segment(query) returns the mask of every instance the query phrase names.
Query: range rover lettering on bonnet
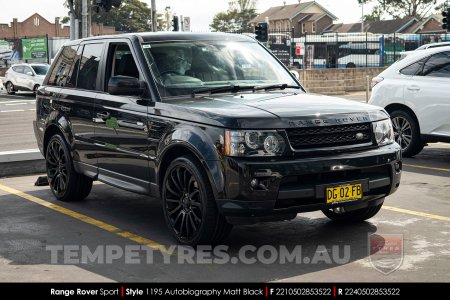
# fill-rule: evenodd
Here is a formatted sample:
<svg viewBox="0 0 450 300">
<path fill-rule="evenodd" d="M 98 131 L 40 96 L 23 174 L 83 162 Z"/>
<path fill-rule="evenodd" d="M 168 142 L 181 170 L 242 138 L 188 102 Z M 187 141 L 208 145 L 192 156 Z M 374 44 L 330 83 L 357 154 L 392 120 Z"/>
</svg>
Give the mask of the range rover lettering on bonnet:
<svg viewBox="0 0 450 300">
<path fill-rule="evenodd" d="M 340 117 L 333 117 L 321 119 L 313 119 L 291 120 L 289 122 L 289 127 L 303 127 L 324 126 L 339 125 L 344 124 L 361 123 L 370 122 L 370 118 L 366 115 L 348 115 Z"/>
</svg>

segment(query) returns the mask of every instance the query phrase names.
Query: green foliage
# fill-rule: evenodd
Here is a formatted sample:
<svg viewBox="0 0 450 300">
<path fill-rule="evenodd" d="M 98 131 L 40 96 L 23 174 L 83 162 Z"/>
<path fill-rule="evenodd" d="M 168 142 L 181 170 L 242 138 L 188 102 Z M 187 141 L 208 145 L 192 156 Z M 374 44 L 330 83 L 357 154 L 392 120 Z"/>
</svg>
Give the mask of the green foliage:
<svg viewBox="0 0 450 300">
<path fill-rule="evenodd" d="M 420 19 L 427 16 L 435 10 L 437 4 L 441 4 L 445 0 L 356 0 L 361 4 L 372 3 L 376 4 L 371 14 L 364 17 L 368 20 L 372 20 L 380 19 L 381 15 L 385 14 L 395 18 L 410 17 L 408 16 L 416 17 Z"/>
<path fill-rule="evenodd" d="M 228 10 L 225 12 L 220 12 L 214 16 L 213 21 L 210 25 L 211 29 L 215 31 L 226 32 L 253 32 L 253 28 L 249 23 L 253 18 L 257 16 L 256 10 L 255 8 L 256 0 L 236 0 L 234 1 L 230 1 Z"/>
<path fill-rule="evenodd" d="M 113 8 L 108 12 L 104 12 L 100 11 L 99 14 L 92 14 L 92 22 L 102 23 L 108 26 L 115 26 L 116 31 L 129 32 L 141 32 L 150 31 L 151 27 L 151 10 L 145 2 L 138 0 L 123 0 L 122 5 L 118 8 Z"/>
</svg>

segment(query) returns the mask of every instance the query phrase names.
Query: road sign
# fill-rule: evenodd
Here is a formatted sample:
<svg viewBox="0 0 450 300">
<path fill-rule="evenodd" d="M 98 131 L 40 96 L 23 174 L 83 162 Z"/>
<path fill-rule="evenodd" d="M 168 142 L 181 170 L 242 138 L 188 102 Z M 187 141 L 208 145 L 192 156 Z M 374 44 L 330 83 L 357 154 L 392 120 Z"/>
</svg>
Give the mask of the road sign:
<svg viewBox="0 0 450 300">
<path fill-rule="evenodd" d="M 182 30 L 186 31 L 190 31 L 190 17 L 184 17 L 184 29 Z"/>
</svg>

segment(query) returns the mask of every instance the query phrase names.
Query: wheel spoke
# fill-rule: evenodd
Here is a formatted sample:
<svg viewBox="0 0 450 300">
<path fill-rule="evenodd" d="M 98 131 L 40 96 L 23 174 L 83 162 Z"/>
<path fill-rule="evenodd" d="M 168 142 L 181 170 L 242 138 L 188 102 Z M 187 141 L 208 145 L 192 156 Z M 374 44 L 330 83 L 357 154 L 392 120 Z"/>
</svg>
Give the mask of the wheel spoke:
<svg viewBox="0 0 450 300">
<path fill-rule="evenodd" d="M 199 190 L 194 190 L 193 192 L 189 194 L 189 197 L 192 199 L 197 195 L 199 194 Z"/>
<path fill-rule="evenodd" d="M 166 185 L 167 189 L 173 196 L 180 197 L 182 196 L 182 193 L 178 191 L 176 191 L 171 187 L 170 183 L 174 181 L 172 180 L 168 180 L 167 184 Z M 179 188 L 177 187 L 176 187 L 177 189 Z"/>
<path fill-rule="evenodd" d="M 192 216 L 192 213 L 191 213 L 187 215 L 189 216 L 188 217 L 191 225 L 195 233 L 197 230 L 197 226 L 196 226 Z"/>
<path fill-rule="evenodd" d="M 176 213 L 177 212 L 182 208 L 182 207 L 181 203 L 180 205 L 176 206 L 173 210 L 169 211 L 168 214 L 169 217 Z"/>
<path fill-rule="evenodd" d="M 173 171 L 172 173 L 171 171 L 170 177 L 171 181 L 174 185 L 175 189 L 177 189 L 179 194 L 181 195 L 183 191 L 182 187 L 178 184 L 176 177 L 175 171 Z"/>
</svg>

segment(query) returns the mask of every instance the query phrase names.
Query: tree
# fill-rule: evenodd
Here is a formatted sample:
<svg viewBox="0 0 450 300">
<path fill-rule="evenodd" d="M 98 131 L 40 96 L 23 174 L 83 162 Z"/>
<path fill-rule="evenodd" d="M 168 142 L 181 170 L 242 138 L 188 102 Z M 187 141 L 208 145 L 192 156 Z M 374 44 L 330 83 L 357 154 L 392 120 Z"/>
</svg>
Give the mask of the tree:
<svg viewBox="0 0 450 300">
<path fill-rule="evenodd" d="M 255 7 L 256 3 L 256 0 L 233 0 L 229 2 L 229 9 L 225 12 L 220 12 L 215 15 L 213 21 L 210 25 L 211 29 L 215 31 L 228 32 L 234 32 L 238 31 L 245 32 L 249 32 L 254 31 L 252 27 L 249 23 L 253 18 L 257 16 Z"/>
<path fill-rule="evenodd" d="M 123 0 L 122 5 L 118 8 L 113 8 L 108 12 L 101 11 L 97 14 L 92 9 L 92 22 L 101 23 L 107 26 L 111 26 L 115 27 L 116 31 L 129 32 L 136 32 L 151 31 L 151 10 L 146 3 L 140 0 Z M 72 10 L 76 15 L 81 16 L 81 0 L 66 0 L 65 6 Z M 66 16 L 62 18 L 61 23 L 65 24 L 69 22 L 70 18 Z M 88 0 L 93 6 L 97 2 L 94 0 Z"/>
<path fill-rule="evenodd" d="M 376 4 L 371 14 L 366 16 L 370 19 L 377 16 L 381 18 L 381 16 L 383 13 L 393 17 L 393 18 L 412 17 L 416 17 L 420 19 L 426 16 L 436 8 L 436 4 L 443 2 L 445 0 L 358 0 L 359 3 L 374 3 Z"/>
<path fill-rule="evenodd" d="M 138 0 L 123 0 L 122 5 L 118 8 L 114 8 L 107 12 L 101 11 L 97 14 L 93 14 L 92 18 L 92 22 L 103 23 L 104 25 L 116 27 L 116 31 L 129 32 L 142 32 L 151 30 L 151 10 L 145 2 Z"/>
</svg>

